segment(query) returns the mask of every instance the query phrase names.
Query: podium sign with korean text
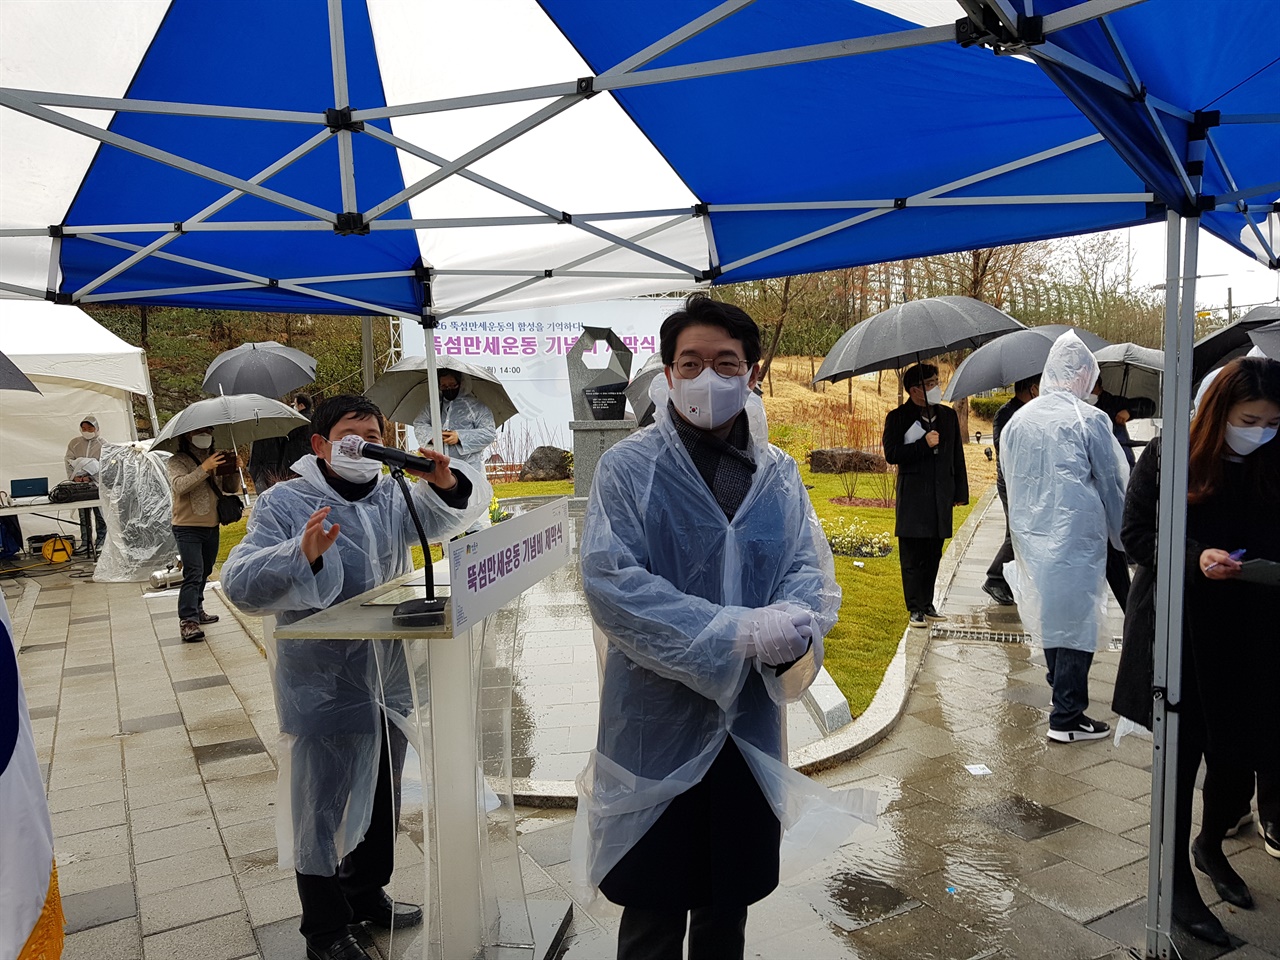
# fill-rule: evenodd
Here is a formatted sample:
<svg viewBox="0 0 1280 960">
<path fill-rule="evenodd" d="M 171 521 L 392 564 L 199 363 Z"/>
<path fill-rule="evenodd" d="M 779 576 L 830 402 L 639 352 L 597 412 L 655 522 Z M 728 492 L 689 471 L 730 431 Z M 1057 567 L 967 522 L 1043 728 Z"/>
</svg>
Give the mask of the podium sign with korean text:
<svg viewBox="0 0 1280 960">
<path fill-rule="evenodd" d="M 568 498 L 561 498 L 448 544 L 451 598 L 454 636 L 458 636 L 567 563 L 571 555 Z"/>
</svg>

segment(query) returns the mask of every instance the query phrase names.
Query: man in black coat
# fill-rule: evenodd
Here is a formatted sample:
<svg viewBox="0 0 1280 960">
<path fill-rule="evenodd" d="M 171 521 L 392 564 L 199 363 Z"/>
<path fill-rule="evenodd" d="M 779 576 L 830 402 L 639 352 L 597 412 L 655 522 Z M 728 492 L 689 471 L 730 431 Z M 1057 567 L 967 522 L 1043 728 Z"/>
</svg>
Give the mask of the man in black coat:
<svg viewBox="0 0 1280 960">
<path fill-rule="evenodd" d="M 936 578 L 945 540 L 952 536 L 952 507 L 967 504 L 969 497 L 966 467 L 958 419 L 952 408 L 942 406 L 937 367 L 930 364 L 918 364 L 907 370 L 902 379 L 910 399 L 887 415 L 882 442 L 886 462 L 897 465 L 896 513 L 895 534 L 899 539 L 899 554 L 905 599 L 912 627 L 924 628 L 929 620 L 943 620 L 933 603 Z"/>
<path fill-rule="evenodd" d="M 981 588 L 1000 605 L 1011 605 L 1015 602 L 1010 588 L 1004 576 L 1004 565 L 1014 559 L 1014 553 L 1011 536 L 1008 527 L 1008 507 L 1006 487 L 999 459 L 999 446 L 1001 433 L 1013 415 L 1019 409 L 1039 394 L 1040 374 L 1016 382 L 1014 396 L 998 410 L 994 419 L 992 441 L 995 450 L 997 470 L 997 490 L 1005 515 L 1006 531 L 1003 543 L 987 571 L 987 579 Z"/>
</svg>

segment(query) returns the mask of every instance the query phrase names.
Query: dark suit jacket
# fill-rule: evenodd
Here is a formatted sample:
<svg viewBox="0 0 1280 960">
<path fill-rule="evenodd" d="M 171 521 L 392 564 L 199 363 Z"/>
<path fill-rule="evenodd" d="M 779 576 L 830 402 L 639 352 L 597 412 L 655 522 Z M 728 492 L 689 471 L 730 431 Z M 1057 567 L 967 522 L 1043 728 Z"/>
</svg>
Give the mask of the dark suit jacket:
<svg viewBox="0 0 1280 960">
<path fill-rule="evenodd" d="M 899 537 L 946 539 L 952 537 L 952 508 L 955 503 L 967 503 L 969 499 L 967 473 L 957 415 L 950 407 L 933 406 L 940 442 L 936 448 L 930 448 L 923 436 L 912 443 L 904 443 L 904 436 L 913 423 L 920 422 L 927 432 L 928 426 L 920 419 L 924 410 L 909 399 L 906 403 L 890 412 L 886 418 L 882 444 L 887 462 L 898 466 L 895 535 Z"/>
</svg>

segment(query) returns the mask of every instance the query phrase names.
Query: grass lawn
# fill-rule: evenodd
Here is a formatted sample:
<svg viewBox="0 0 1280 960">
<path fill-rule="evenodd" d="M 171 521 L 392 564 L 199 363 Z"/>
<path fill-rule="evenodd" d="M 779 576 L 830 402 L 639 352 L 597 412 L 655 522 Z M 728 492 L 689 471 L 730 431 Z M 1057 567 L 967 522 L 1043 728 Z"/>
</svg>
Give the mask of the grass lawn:
<svg viewBox="0 0 1280 960">
<path fill-rule="evenodd" d="M 908 619 L 903 600 L 895 540 L 893 553 L 884 558 L 860 558 L 864 567 L 855 567 L 853 557 L 835 557 L 836 576 L 844 595 L 839 620 L 826 640 L 825 665 L 848 699 L 853 716 L 859 716 L 870 703 L 893 656 Z M 801 463 L 801 473 L 819 517 L 826 520 L 862 518 L 873 531 L 893 532 L 894 514 L 893 508 L 849 507 L 832 504 L 830 499 L 846 495 L 840 476 L 828 474 L 813 474 Z M 536 496 L 573 495 L 573 481 L 497 483 L 494 489 L 500 499 Z M 219 565 L 245 534 L 246 519 L 222 528 L 218 559 Z M 958 529 L 983 491 L 979 480 L 971 494 L 970 505 L 954 510 L 954 526 Z M 412 548 L 414 568 L 422 566 L 422 549 Z M 857 491 L 860 496 L 873 496 L 865 479 Z M 441 558 L 439 546 L 432 547 L 433 561 Z"/>
</svg>

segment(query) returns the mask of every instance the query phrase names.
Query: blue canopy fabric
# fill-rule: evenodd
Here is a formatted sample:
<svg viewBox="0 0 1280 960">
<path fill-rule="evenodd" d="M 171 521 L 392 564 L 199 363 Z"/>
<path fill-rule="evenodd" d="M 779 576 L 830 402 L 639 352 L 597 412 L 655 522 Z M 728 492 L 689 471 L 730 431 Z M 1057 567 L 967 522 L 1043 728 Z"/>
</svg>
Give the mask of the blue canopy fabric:
<svg viewBox="0 0 1280 960">
<path fill-rule="evenodd" d="M 43 171 L 62 159 L 42 144 L 0 158 L 0 292 L 72 302 L 116 301 L 248 310 L 452 316 L 795 274 L 1114 228 L 1199 210 L 1204 227 L 1267 262 L 1275 256 L 1248 235 L 1280 198 L 1274 158 L 1280 154 L 1280 70 L 1261 37 L 1277 35 L 1280 4 L 1257 0 L 1226 4 L 1109 0 L 1088 5 L 1117 11 L 1037 38 L 1009 33 L 959 45 L 953 23 L 965 8 L 937 3 L 927 28 L 880 8 L 918 16 L 922 5 L 893 0 L 756 0 L 735 10 L 716 0 L 664 0 L 602 5 L 592 0 L 511 0 L 512 28 L 445 0 L 400 4 L 339 3 L 347 102 L 337 104 L 329 6 L 321 0 L 276 4 L 171 0 L 162 11 L 33 4 L 8 17 L 0 42 L 13 87 L 0 90 L 0 136 L 13 143 L 10 121 L 59 120 L 77 95 L 97 96 L 95 63 L 67 57 L 65 83 L 31 40 L 53 35 L 72 48 L 92 17 L 155 16 L 128 82 L 102 100 L 118 142 L 102 143 L 61 204 Z M 197 214 L 273 164 L 281 167 L 252 189 L 197 223 Z M 405 185 L 463 154 L 429 190 L 409 199 Z M 451 102 L 461 65 L 473 69 L 476 98 Z M 785 62 L 726 72 L 716 61 L 760 55 Z M 51 271 L 35 255 L 4 253 L 15 243 L 47 245 Z M 172 229 L 181 234 L 125 269 L 119 266 Z M 105 66 L 121 44 L 82 39 Z M 1071 9 L 1074 0 L 1036 0 L 1037 16 Z M 36 216 L 24 199 L 46 187 L 52 193 Z M 822 43 L 840 46 L 813 58 L 793 53 Z M 501 29 L 516 30 L 499 54 L 491 41 Z M 654 159 L 641 173 L 625 165 L 641 153 Z M 662 72 L 705 64 L 691 76 L 668 78 Z M 528 76 L 507 69 L 517 58 L 529 61 Z M 674 35 L 647 61 L 637 53 Z M 349 141 L 353 162 L 343 171 L 340 148 Z M 704 28 L 679 31 L 704 16 Z"/>
</svg>

